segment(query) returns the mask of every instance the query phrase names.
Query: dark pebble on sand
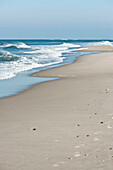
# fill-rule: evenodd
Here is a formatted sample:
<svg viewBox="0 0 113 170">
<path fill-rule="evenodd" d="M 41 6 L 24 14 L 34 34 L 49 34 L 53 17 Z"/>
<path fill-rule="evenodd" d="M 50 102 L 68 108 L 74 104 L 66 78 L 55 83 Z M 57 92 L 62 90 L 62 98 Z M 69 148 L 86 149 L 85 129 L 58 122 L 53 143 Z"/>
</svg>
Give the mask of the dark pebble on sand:
<svg viewBox="0 0 113 170">
<path fill-rule="evenodd" d="M 37 130 L 35 129 L 37 128 L 33 128 L 33 131 Z"/>
<path fill-rule="evenodd" d="M 109 149 L 112 150 L 112 148 Z"/>
<path fill-rule="evenodd" d="M 103 122 L 100 122 L 100 124 L 103 124 Z"/>
<path fill-rule="evenodd" d="M 86 137 L 89 137 L 91 135 L 86 135 Z"/>
</svg>

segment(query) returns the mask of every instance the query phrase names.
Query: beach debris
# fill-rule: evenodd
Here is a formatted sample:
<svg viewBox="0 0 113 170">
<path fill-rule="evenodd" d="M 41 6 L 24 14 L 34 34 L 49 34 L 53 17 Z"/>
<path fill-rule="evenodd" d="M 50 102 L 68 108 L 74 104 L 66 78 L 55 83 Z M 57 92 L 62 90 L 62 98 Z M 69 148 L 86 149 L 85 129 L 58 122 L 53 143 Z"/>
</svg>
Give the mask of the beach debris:
<svg viewBox="0 0 113 170">
<path fill-rule="evenodd" d="M 87 155 L 88 154 L 83 155 L 86 157 Z"/>
<path fill-rule="evenodd" d="M 109 89 L 106 89 L 106 93 L 108 93 Z"/>
<path fill-rule="evenodd" d="M 78 123 L 76 126 L 80 126 Z"/>
<path fill-rule="evenodd" d="M 58 140 L 55 140 L 55 142 L 58 142 Z"/>
<path fill-rule="evenodd" d="M 76 148 L 76 149 L 81 147 L 79 145 L 74 147 Z"/>
<path fill-rule="evenodd" d="M 59 164 L 53 164 L 54 167 L 59 167 Z"/>
<path fill-rule="evenodd" d="M 109 158 L 109 159 L 113 159 L 113 155 L 112 154 Z"/>
<path fill-rule="evenodd" d="M 96 135 L 100 133 L 98 132 L 93 133 Z"/>
<path fill-rule="evenodd" d="M 79 157 L 81 155 L 80 152 L 75 152 L 75 157 Z"/>
<path fill-rule="evenodd" d="M 109 128 L 109 129 L 113 127 L 110 125 L 108 125 L 107 128 Z"/>
<path fill-rule="evenodd" d="M 70 160 L 73 158 L 68 157 L 69 161 Z"/>
<path fill-rule="evenodd" d="M 95 138 L 94 136 L 94 140 L 97 141 L 100 139 L 96 137 Z"/>
<path fill-rule="evenodd" d="M 36 128 L 31 129 L 34 131 L 36 131 Z"/>
</svg>

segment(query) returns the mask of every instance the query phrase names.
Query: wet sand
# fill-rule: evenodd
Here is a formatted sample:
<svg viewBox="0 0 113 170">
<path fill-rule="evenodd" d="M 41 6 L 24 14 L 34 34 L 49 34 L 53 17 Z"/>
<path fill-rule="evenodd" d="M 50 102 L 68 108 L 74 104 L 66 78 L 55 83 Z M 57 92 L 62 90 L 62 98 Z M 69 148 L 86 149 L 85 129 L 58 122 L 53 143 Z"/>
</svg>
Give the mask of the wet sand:
<svg viewBox="0 0 113 170">
<path fill-rule="evenodd" d="M 33 75 L 36 76 L 58 77 L 61 79 L 35 85 L 30 89 L 23 92 L 18 95 L 2 99 L 0 99 L 0 170 L 51 170 L 55 169 L 62 170 L 112 170 L 113 168 L 113 114 L 113 54 L 112 52 L 106 52 L 97 54 L 81 56 L 75 63 L 68 65 L 43 71 Z M 104 48 L 109 51 L 109 47 L 102 47 L 101 46 L 103 52 Z"/>
</svg>

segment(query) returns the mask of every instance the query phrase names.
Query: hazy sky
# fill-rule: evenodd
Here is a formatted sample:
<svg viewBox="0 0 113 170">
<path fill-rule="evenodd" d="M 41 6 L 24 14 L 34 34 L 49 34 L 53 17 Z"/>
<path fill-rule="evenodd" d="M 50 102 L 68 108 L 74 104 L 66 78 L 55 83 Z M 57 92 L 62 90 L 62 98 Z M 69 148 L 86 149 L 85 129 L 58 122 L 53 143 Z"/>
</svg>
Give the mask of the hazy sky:
<svg viewBox="0 0 113 170">
<path fill-rule="evenodd" d="M 113 0 L 0 0 L 0 38 L 74 38 L 72 39 L 81 38 L 108 38 L 113 39 Z"/>
</svg>

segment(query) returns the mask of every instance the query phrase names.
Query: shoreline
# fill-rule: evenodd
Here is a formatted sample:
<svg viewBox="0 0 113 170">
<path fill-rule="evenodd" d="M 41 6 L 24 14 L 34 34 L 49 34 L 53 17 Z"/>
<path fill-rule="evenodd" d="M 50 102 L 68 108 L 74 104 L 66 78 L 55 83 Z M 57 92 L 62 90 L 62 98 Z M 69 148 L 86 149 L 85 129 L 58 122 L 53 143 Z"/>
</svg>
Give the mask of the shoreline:
<svg viewBox="0 0 113 170">
<path fill-rule="evenodd" d="M 0 99 L 0 139 L 0 169 L 15 170 L 15 169 L 22 170 L 38 170 L 51 170 L 55 169 L 62 170 L 74 170 L 75 168 L 78 170 L 101 170 L 99 169 L 108 170 L 112 170 L 113 166 L 112 160 L 113 154 L 112 150 L 113 148 L 113 137 L 112 133 L 113 123 L 113 109 L 112 105 L 113 91 L 113 52 L 103 52 L 105 53 L 91 54 L 78 57 L 74 63 L 42 71 L 34 74 L 37 76 L 57 77 L 61 79 L 41 83 L 33 86 L 29 89 L 24 91 L 19 94 L 6 98 Z"/>
<path fill-rule="evenodd" d="M 33 73 L 32 73 L 27 76 L 34 77 L 38 77 L 34 75 L 38 75 L 39 78 L 48 78 L 48 80 L 39 81 L 39 82 L 33 84 L 28 86 L 29 87 L 23 88 L 21 89 L 23 90 L 19 90 L 13 94 L 13 93 L 9 95 L 6 96 L 5 94 L 5 96 L 0 98 L 0 100 L 8 98 L 21 94 L 25 91 L 27 91 L 33 87 L 38 84 L 43 83 L 50 81 L 55 81 L 53 80 L 49 80 L 49 78 L 52 78 L 56 80 L 57 79 L 55 78 L 60 79 L 63 77 L 61 76 L 55 76 L 57 77 L 53 76 L 49 76 L 51 77 L 45 76 L 39 76 L 38 73 L 45 71 L 46 71 L 58 68 L 72 64 L 76 62 L 77 62 L 77 60 L 83 56 L 85 56 L 95 54 L 96 51 L 98 53 L 112 52 L 113 51 L 113 47 L 111 46 L 88 46 L 81 48 L 81 47 L 75 50 L 74 52 L 94 52 L 94 53 L 90 54 L 90 53 L 88 54 L 84 54 L 80 55 L 76 58 L 74 62 L 58 66 L 50 68 L 43 70 Z"/>
</svg>

